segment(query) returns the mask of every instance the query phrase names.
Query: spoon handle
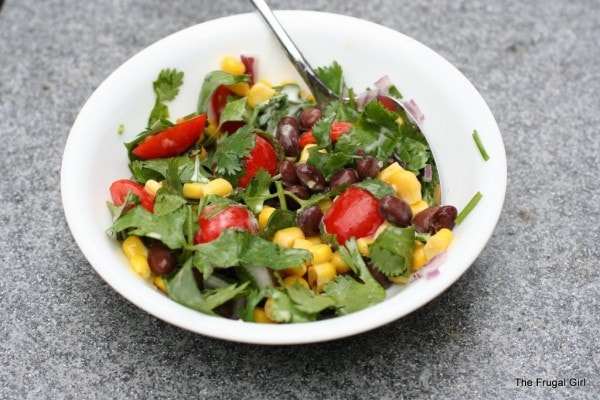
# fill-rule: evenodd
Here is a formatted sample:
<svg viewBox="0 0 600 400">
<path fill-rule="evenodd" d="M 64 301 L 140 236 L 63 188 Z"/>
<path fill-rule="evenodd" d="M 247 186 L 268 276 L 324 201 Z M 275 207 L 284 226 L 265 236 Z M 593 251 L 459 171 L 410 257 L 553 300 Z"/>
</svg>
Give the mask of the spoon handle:
<svg viewBox="0 0 600 400">
<path fill-rule="evenodd" d="M 288 58 L 301 76 L 304 81 L 307 85 L 319 104 L 331 100 L 337 99 L 339 97 L 329 89 L 319 78 L 281 25 L 268 5 L 262 0 L 250 0 L 250 1 L 266 22 L 282 46 Z"/>
</svg>

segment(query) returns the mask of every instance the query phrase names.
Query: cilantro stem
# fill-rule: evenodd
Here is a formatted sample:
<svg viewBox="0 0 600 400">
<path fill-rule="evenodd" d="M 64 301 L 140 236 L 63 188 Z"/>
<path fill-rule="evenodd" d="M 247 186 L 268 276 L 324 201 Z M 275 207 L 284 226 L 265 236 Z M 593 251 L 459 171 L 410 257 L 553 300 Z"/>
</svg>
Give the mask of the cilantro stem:
<svg viewBox="0 0 600 400">
<path fill-rule="evenodd" d="M 482 142 L 477 130 L 473 130 L 472 136 L 481 155 L 484 160 L 484 161 L 488 161 L 489 159 L 490 158 L 485 149 Z"/>
<path fill-rule="evenodd" d="M 276 191 L 277 189 L 277 195 L 279 199 L 280 204 L 280 208 L 283 210 L 287 210 L 287 205 L 285 197 L 285 192 L 281 181 L 275 181 Z"/>
<path fill-rule="evenodd" d="M 479 191 L 471 198 L 471 199 L 455 219 L 455 224 L 460 224 L 475 207 L 480 200 L 483 196 Z"/>
</svg>

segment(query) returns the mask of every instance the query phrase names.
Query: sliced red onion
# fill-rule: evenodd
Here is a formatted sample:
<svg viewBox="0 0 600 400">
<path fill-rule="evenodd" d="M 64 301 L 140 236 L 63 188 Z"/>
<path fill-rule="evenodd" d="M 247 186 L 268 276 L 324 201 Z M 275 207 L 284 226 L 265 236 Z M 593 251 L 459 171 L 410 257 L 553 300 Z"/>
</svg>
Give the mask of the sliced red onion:
<svg viewBox="0 0 600 400">
<path fill-rule="evenodd" d="M 363 110 L 366 105 L 370 102 L 376 99 L 380 94 L 379 90 L 368 90 L 359 94 L 356 99 L 357 105 L 359 110 Z"/>
<path fill-rule="evenodd" d="M 410 99 L 410 100 L 402 102 L 408 114 L 418 123 L 422 123 L 425 119 L 424 115 L 416 103 L 413 99 Z"/>
<path fill-rule="evenodd" d="M 426 164 L 424 168 L 424 175 L 423 180 L 426 182 L 430 182 L 432 179 L 432 167 L 430 164 Z"/>
<path fill-rule="evenodd" d="M 275 283 L 272 275 L 271 270 L 263 266 L 250 266 L 245 268 L 252 276 L 258 288 L 262 289 L 268 286 L 274 286 Z"/>
<path fill-rule="evenodd" d="M 384 75 L 378 80 L 374 83 L 374 84 L 376 88 L 379 92 L 379 94 L 387 94 L 392 85 L 393 85 L 391 80 L 388 75 Z"/>
<path fill-rule="evenodd" d="M 420 269 L 411 275 L 409 279 L 409 283 L 422 278 L 431 279 L 440 274 L 439 267 L 446 261 L 447 257 L 447 252 L 445 251 L 436 256 L 432 259 Z"/>
<path fill-rule="evenodd" d="M 251 56 L 249 56 L 241 55 L 240 58 L 245 67 L 246 72 L 244 73 L 250 76 L 250 80 L 249 84 L 252 86 L 254 83 L 255 71 L 254 67 L 255 61 L 255 57 Z"/>
</svg>

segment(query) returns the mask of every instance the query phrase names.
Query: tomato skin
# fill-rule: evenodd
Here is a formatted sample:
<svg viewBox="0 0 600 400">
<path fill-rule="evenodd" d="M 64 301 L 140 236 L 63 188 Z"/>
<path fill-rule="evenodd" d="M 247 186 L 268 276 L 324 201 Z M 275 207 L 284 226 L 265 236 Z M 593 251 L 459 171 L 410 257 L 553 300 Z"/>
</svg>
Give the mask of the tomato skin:
<svg viewBox="0 0 600 400">
<path fill-rule="evenodd" d="M 388 98 L 384 97 L 377 97 L 377 101 L 387 110 L 391 112 L 397 112 L 398 110 L 398 105 L 392 100 Z"/>
<path fill-rule="evenodd" d="M 230 95 L 234 95 L 234 93 L 224 85 L 222 85 L 217 87 L 213 93 L 210 100 L 212 118 L 219 124 L 220 120 L 220 116 L 227 103 L 227 100 Z"/>
<path fill-rule="evenodd" d="M 366 190 L 355 187 L 350 187 L 345 191 L 335 200 L 323 219 L 323 225 L 326 233 L 337 235 L 338 244 L 342 245 L 351 237 L 358 239 L 364 237 L 373 236 L 384 221 L 378 211 L 379 200 Z"/>
<path fill-rule="evenodd" d="M 221 233 L 228 229 L 237 228 L 255 233 L 258 233 L 258 224 L 252 213 L 245 207 L 241 205 L 230 205 L 213 215 L 211 215 L 219 205 L 212 205 L 203 210 L 198 220 L 200 228 L 194 238 L 194 244 L 206 243 L 218 238 Z"/>
<path fill-rule="evenodd" d="M 203 114 L 175 125 L 147 138 L 131 151 L 134 155 L 144 160 L 156 158 L 165 158 L 179 155 L 187 150 L 197 141 L 205 126 L 207 118 L 207 114 Z"/>
<path fill-rule="evenodd" d="M 269 141 L 257 134 L 254 148 L 250 152 L 249 156 L 244 157 L 245 170 L 245 174 L 239 179 L 238 184 L 239 187 L 246 188 L 253 176 L 257 173 L 260 168 L 264 168 L 271 176 L 275 175 L 277 171 L 278 161 L 277 153 Z"/>
<path fill-rule="evenodd" d="M 330 137 L 332 142 L 336 142 L 342 134 L 347 133 L 351 128 L 353 124 L 349 122 L 338 121 L 331 123 L 330 132 Z M 299 147 L 302 148 L 309 144 L 316 144 L 317 142 L 312 131 L 307 131 L 299 137 Z"/>
<path fill-rule="evenodd" d="M 115 206 L 122 206 L 127 196 L 130 192 L 138 197 L 140 202 L 141 206 L 153 214 L 154 202 L 154 197 L 140 184 L 134 181 L 127 179 L 119 179 L 112 183 L 109 189 L 112 201 Z"/>
<path fill-rule="evenodd" d="M 351 129 L 352 125 L 350 122 L 345 122 L 340 121 L 336 122 L 333 122 L 330 129 L 330 134 L 331 140 L 332 142 L 336 142 L 342 134 L 346 133 L 347 132 Z"/>
</svg>

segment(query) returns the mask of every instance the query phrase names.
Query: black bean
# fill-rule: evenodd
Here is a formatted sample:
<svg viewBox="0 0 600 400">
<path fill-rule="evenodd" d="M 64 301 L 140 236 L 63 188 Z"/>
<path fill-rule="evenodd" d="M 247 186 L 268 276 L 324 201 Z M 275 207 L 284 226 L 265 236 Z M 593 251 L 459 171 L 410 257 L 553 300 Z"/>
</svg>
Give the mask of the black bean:
<svg viewBox="0 0 600 400">
<path fill-rule="evenodd" d="M 297 223 L 298 227 L 302 230 L 305 236 L 317 236 L 320 232 L 320 224 L 323 217 L 323 213 L 321 209 L 317 205 L 313 205 L 304 209 L 297 217 Z"/>
<path fill-rule="evenodd" d="M 306 131 L 312 129 L 313 125 L 322 117 L 321 111 L 317 108 L 305 108 L 301 113 L 299 117 L 299 125 L 301 130 Z"/>
<path fill-rule="evenodd" d="M 363 180 L 369 178 L 374 178 L 380 172 L 380 167 L 378 159 L 372 156 L 365 156 L 358 161 L 356 168 L 359 180 Z"/>
<path fill-rule="evenodd" d="M 280 163 L 279 168 L 279 172 L 283 183 L 288 185 L 292 185 L 298 182 L 296 171 L 296 164 L 288 160 L 285 160 Z"/>
<path fill-rule="evenodd" d="M 379 214 L 387 221 L 393 225 L 404 228 L 410 226 L 412 219 L 412 211 L 409 205 L 403 200 L 395 196 L 389 195 L 381 197 L 378 207 Z"/>
<path fill-rule="evenodd" d="M 297 176 L 300 182 L 309 189 L 314 192 L 320 192 L 324 191 L 327 186 L 326 180 L 323 175 L 316 167 L 306 164 L 300 164 L 296 170 Z"/>
<path fill-rule="evenodd" d="M 308 190 L 305 186 L 298 184 L 294 185 L 290 185 L 285 189 L 300 199 L 306 200 L 306 199 L 310 198 L 311 194 L 310 190 Z M 297 210 L 301 206 L 292 198 L 286 195 L 286 202 L 288 209 L 293 210 Z"/>
<path fill-rule="evenodd" d="M 457 209 L 453 206 L 448 205 L 446 206 L 440 206 L 430 219 L 430 233 L 435 233 L 441 229 L 446 228 L 451 230 L 454 227 L 457 214 Z"/>
<path fill-rule="evenodd" d="M 149 248 L 147 258 L 149 266 L 152 272 L 157 275 L 163 275 L 167 274 L 172 271 L 176 264 L 176 260 L 173 252 L 168 248 L 160 242 L 155 242 Z"/>
<path fill-rule="evenodd" d="M 367 266 L 373 277 L 383 288 L 387 288 L 391 286 L 391 282 L 387 276 L 385 275 L 375 267 L 373 265 L 371 261 L 367 262 Z"/>
<path fill-rule="evenodd" d="M 282 147 L 286 156 L 294 157 L 298 155 L 299 151 L 299 125 L 296 119 L 290 116 L 281 117 L 276 130 L 276 137 L 279 143 Z"/>
<path fill-rule="evenodd" d="M 358 182 L 358 178 L 357 173 L 354 169 L 350 168 L 342 168 L 331 178 L 329 186 L 331 190 L 335 189 L 337 187 L 344 185 L 350 185 Z"/>
<path fill-rule="evenodd" d="M 416 214 L 413 219 L 413 223 L 417 232 L 422 233 L 430 232 L 431 226 L 431 219 L 435 213 L 439 208 L 439 206 L 434 205 Z"/>
</svg>

